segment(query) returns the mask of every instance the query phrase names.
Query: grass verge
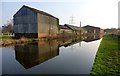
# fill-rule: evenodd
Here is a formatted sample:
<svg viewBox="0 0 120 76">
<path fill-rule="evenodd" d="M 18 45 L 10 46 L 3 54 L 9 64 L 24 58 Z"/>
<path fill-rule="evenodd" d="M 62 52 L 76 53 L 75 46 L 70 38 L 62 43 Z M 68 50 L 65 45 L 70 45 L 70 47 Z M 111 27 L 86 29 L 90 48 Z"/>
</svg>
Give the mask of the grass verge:
<svg viewBox="0 0 120 76">
<path fill-rule="evenodd" d="M 0 36 L 0 40 L 1 38 L 0 43 L 0 47 L 3 47 L 17 44 L 26 43 L 27 43 L 40 40 L 41 39 L 35 38 L 23 38 L 17 39 L 11 36 Z"/>
<path fill-rule="evenodd" d="M 93 76 L 101 76 L 105 75 L 114 76 L 120 76 L 120 59 L 119 61 L 120 55 L 120 50 L 119 46 L 120 40 L 118 37 L 116 37 L 109 35 L 105 35 L 102 40 L 100 44 L 99 48 L 96 55 L 95 61 L 92 68 L 90 75 Z"/>
<path fill-rule="evenodd" d="M 13 36 L 0 36 L 0 39 L 13 39 Z"/>
</svg>

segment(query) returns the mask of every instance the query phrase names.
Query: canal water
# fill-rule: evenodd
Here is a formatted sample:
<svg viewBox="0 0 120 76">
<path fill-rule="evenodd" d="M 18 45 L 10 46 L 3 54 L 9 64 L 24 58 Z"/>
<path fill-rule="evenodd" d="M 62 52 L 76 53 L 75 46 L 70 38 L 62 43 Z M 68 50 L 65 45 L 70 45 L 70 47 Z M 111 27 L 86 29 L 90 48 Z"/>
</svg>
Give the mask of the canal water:
<svg viewBox="0 0 120 76">
<path fill-rule="evenodd" d="M 42 41 L 34 42 L 26 44 L 17 45 L 8 47 L 2 47 L 2 74 L 90 74 L 90 70 L 91 70 L 93 65 L 96 53 L 100 44 L 101 39 L 93 37 L 94 38 L 86 38 L 82 39 L 82 40 L 78 38 L 70 39 L 66 39 L 47 41 Z"/>
</svg>

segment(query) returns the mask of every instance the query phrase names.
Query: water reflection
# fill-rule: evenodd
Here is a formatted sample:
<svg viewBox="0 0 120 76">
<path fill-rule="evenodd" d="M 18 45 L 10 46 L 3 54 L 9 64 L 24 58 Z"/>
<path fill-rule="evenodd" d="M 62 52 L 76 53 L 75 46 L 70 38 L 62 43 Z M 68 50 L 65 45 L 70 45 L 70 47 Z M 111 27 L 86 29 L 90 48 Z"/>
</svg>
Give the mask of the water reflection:
<svg viewBox="0 0 120 76">
<path fill-rule="evenodd" d="M 103 35 L 88 35 L 90 36 L 85 36 L 83 40 L 83 41 L 87 42 L 96 41 L 94 40 L 98 40 L 103 37 L 101 36 Z"/>
<path fill-rule="evenodd" d="M 90 42 L 96 40 L 98 40 L 102 37 L 100 36 L 83 36 L 81 37 L 76 38 L 64 39 L 59 40 L 45 41 L 40 41 L 27 44 L 23 45 L 15 46 L 15 57 L 18 62 L 25 68 L 27 69 L 39 64 L 40 64 L 46 61 L 59 55 L 59 47 L 63 46 L 66 47 L 70 46 L 74 44 L 79 43 L 79 46 L 81 46 L 81 41 Z"/>
<path fill-rule="evenodd" d="M 58 55 L 59 55 L 59 46 L 57 42 L 55 41 L 43 42 L 45 41 L 38 41 L 40 42 L 36 42 L 28 44 L 27 45 L 15 46 L 15 52 L 16 60 L 27 69 L 39 64 L 44 62 Z"/>
</svg>

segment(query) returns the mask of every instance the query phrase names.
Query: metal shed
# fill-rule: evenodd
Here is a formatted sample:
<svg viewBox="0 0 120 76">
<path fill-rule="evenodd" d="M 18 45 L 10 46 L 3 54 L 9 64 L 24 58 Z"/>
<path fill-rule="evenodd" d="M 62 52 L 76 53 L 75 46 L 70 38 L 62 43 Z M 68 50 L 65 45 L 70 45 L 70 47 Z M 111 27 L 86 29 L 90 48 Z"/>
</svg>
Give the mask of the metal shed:
<svg viewBox="0 0 120 76">
<path fill-rule="evenodd" d="M 57 36 L 59 29 L 59 20 L 58 18 L 51 15 L 45 12 L 38 10 L 34 8 L 32 8 L 24 5 L 14 14 L 13 19 L 14 17 L 13 21 L 14 19 L 14 30 L 15 36 L 16 38 L 25 37 L 33 37 L 37 38 L 49 36 Z"/>
</svg>

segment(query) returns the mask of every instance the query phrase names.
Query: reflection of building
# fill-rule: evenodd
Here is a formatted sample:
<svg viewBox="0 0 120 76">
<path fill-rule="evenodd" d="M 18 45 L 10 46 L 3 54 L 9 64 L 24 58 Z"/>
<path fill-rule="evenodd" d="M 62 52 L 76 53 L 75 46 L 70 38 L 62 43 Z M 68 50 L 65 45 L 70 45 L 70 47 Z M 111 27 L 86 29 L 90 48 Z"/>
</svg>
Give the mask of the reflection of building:
<svg viewBox="0 0 120 76">
<path fill-rule="evenodd" d="M 89 42 L 97 40 L 99 40 L 101 37 L 97 35 L 95 37 L 95 35 L 93 36 L 86 36 L 81 38 L 77 37 L 79 38 L 70 38 L 66 39 L 64 38 L 58 41 L 53 40 L 51 41 L 46 42 L 44 41 L 40 41 L 32 43 L 31 43 L 24 45 L 15 46 L 15 56 L 17 61 L 27 69 L 39 64 L 44 62 L 58 55 L 59 55 L 59 47 L 63 46 L 66 47 L 73 45 L 82 41 Z M 80 44 L 81 46 L 81 43 Z"/>
<path fill-rule="evenodd" d="M 67 39 L 62 39 L 60 42 L 60 46 L 68 47 L 69 46 L 73 45 L 82 41 L 81 38 L 69 38 Z"/>
<path fill-rule="evenodd" d="M 25 37 L 37 37 L 35 38 L 40 37 L 44 37 L 52 35 L 52 36 L 56 36 L 58 33 L 59 19 L 47 13 L 33 8 L 23 5 L 23 7 L 18 11 L 16 13 L 13 17 L 14 19 L 14 27 L 15 37 L 19 38 L 20 37 L 24 36 Z"/>
<path fill-rule="evenodd" d="M 48 60 L 58 55 L 59 55 L 59 46 L 57 42 L 55 41 L 51 41 L 49 42 L 38 42 L 25 45 L 19 46 L 15 46 L 15 50 L 16 60 L 27 69 L 39 64 Z"/>
<path fill-rule="evenodd" d="M 70 38 L 68 39 L 63 39 L 59 41 L 61 47 L 62 46 L 68 46 L 71 42 L 72 44 L 72 40 L 74 39 Z"/>
<path fill-rule="evenodd" d="M 88 36 L 83 36 L 76 38 L 68 38 L 64 39 L 63 37 L 63 39 L 59 41 L 60 45 L 60 46 L 64 46 L 65 47 L 73 45 L 82 41 L 89 42 L 93 41 L 98 40 L 103 37 L 101 36 L 103 35 L 86 35 Z M 81 46 L 81 43 L 80 44 Z"/>
<path fill-rule="evenodd" d="M 88 35 L 83 38 L 86 38 L 82 41 L 89 42 L 93 41 L 98 40 L 103 36 L 101 35 L 89 35 L 88 37 Z"/>
</svg>

